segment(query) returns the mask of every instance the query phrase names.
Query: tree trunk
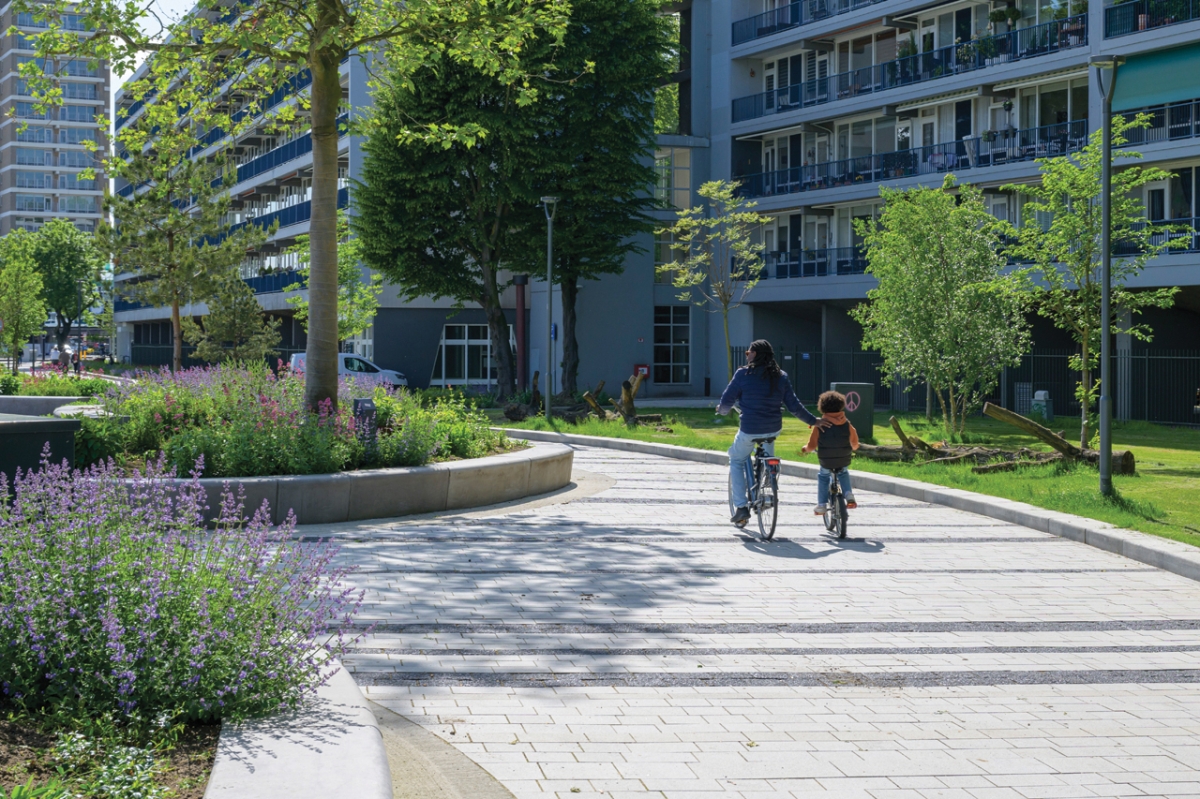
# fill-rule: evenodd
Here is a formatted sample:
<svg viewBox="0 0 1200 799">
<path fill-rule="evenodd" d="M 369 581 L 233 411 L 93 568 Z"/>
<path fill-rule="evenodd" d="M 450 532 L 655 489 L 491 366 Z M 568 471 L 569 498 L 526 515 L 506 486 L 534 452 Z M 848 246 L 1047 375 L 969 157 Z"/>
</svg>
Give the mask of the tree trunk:
<svg viewBox="0 0 1200 799">
<path fill-rule="evenodd" d="M 63 350 L 68 342 L 72 325 L 70 320 L 66 320 L 64 316 L 56 311 L 57 318 L 55 335 L 60 354 Z"/>
<path fill-rule="evenodd" d="M 172 370 L 177 373 L 182 370 L 182 331 L 179 299 L 176 297 L 172 299 L 172 315 L 171 320 L 172 324 L 173 340 Z"/>
<path fill-rule="evenodd" d="M 1089 364 L 1089 349 L 1087 341 L 1088 337 L 1085 333 L 1081 346 L 1082 358 L 1081 386 L 1080 399 L 1081 408 L 1080 449 L 1086 449 L 1089 441 L 1089 426 L 1088 422 L 1091 381 L 1091 372 Z"/>
<path fill-rule="evenodd" d="M 578 342 L 576 336 L 576 307 L 578 287 L 578 277 L 564 277 L 561 287 L 563 333 L 563 392 L 571 396 L 576 393 L 579 364 Z"/>
<path fill-rule="evenodd" d="M 733 371 L 733 361 L 728 319 L 728 308 L 723 308 L 722 310 L 725 341 L 726 343 L 725 351 L 727 359 L 727 376 L 726 380 L 727 384 L 732 381 Z"/>
<path fill-rule="evenodd" d="M 1014 426 L 1032 435 L 1053 448 L 1067 457 L 1076 458 L 1081 457 L 1081 448 L 1076 448 L 1060 436 L 1034 421 L 1009 410 L 986 402 L 982 413 L 992 418 Z"/>
<path fill-rule="evenodd" d="M 514 392 L 514 373 L 512 351 L 508 331 L 508 323 L 497 296 L 493 295 L 480 298 L 488 324 L 493 356 L 497 369 L 497 395 L 499 399 L 506 399 Z"/>
<path fill-rule="evenodd" d="M 305 401 L 314 410 L 325 400 L 337 405 L 338 371 L 337 245 L 338 143 L 337 119 L 341 93 L 339 74 L 340 53 L 316 50 L 310 59 L 312 75 L 311 94 L 313 173 L 310 226 L 309 308 L 305 371 Z M 331 0 L 320 0 L 318 11 L 322 18 L 332 15 L 336 19 L 336 8 Z"/>
<path fill-rule="evenodd" d="M 936 396 L 943 415 L 943 426 L 948 429 L 950 424 L 950 420 L 945 398 L 940 388 L 935 390 Z"/>
</svg>

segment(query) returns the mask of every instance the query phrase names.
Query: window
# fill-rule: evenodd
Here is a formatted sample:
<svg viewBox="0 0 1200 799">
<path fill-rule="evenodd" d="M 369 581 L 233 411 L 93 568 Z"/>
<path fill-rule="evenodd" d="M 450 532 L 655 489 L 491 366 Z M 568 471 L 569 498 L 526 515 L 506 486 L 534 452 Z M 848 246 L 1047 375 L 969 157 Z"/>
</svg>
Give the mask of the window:
<svg viewBox="0 0 1200 799">
<path fill-rule="evenodd" d="M 655 283 L 670 285 L 673 281 L 672 273 L 659 273 L 657 268 L 663 265 L 680 261 L 681 255 L 673 246 L 675 240 L 670 232 L 656 232 L 654 251 Z"/>
<path fill-rule="evenodd" d="M 430 381 L 430 386 L 463 386 L 470 385 L 483 387 L 494 385 L 498 378 L 492 354 L 489 326 L 473 324 L 444 325 L 442 341 L 439 347 Z M 509 325 L 509 346 L 516 351 L 512 329 Z"/>
<path fill-rule="evenodd" d="M 89 196 L 62 196 L 59 201 L 59 211 L 66 213 L 97 213 L 96 198 Z"/>
<path fill-rule="evenodd" d="M 28 126 L 23 129 L 18 128 L 16 139 L 20 142 L 51 143 L 53 139 L 50 129 L 44 127 Z"/>
<path fill-rule="evenodd" d="M 19 67 L 22 65 L 29 63 L 35 63 L 40 71 L 45 71 L 46 61 L 44 58 L 40 58 L 29 56 L 18 56 L 17 61 Z"/>
<path fill-rule="evenodd" d="M 97 133 L 94 129 L 78 128 L 63 128 L 60 134 L 60 143 L 65 144 L 79 144 L 85 141 L 95 141 Z"/>
<path fill-rule="evenodd" d="M 46 20 L 37 20 L 32 12 L 20 12 L 17 16 L 17 24 L 24 27 L 47 28 L 48 24 Z"/>
<path fill-rule="evenodd" d="M 83 179 L 76 175 L 59 175 L 59 189 L 66 190 L 95 190 L 96 186 L 96 179 Z"/>
<path fill-rule="evenodd" d="M 14 228 L 30 232 L 37 232 L 42 226 L 42 220 L 31 218 L 17 218 L 14 223 Z"/>
<path fill-rule="evenodd" d="M 47 114 L 45 110 L 39 111 L 35 108 L 35 103 L 25 102 L 18 102 L 14 104 L 15 109 L 14 114 L 17 118 L 30 119 L 47 119 Z"/>
<path fill-rule="evenodd" d="M 97 77 L 98 71 L 95 66 L 90 66 L 88 61 L 84 60 L 68 60 L 61 63 L 60 73 L 78 77 Z"/>
<path fill-rule="evenodd" d="M 17 188 L 34 188 L 39 189 L 52 188 L 52 178 L 49 174 L 41 172 L 17 171 L 15 184 Z"/>
<path fill-rule="evenodd" d="M 30 38 L 21 33 L 16 33 L 14 36 L 14 44 L 17 49 L 30 50 L 35 50 L 36 48 L 35 42 Z"/>
<path fill-rule="evenodd" d="M 657 172 L 656 198 L 665 203 L 678 209 L 685 209 L 691 207 L 690 148 L 663 148 L 656 152 L 655 165 Z"/>
<path fill-rule="evenodd" d="M 92 28 L 87 24 L 83 15 L 75 14 L 64 14 L 62 20 L 62 26 L 65 30 L 82 31 L 86 31 Z"/>
<path fill-rule="evenodd" d="M 60 117 L 62 121 L 83 122 L 94 122 L 96 107 L 90 106 L 72 105 L 68 104 L 61 107 Z"/>
<path fill-rule="evenodd" d="M 95 160 L 92 154 L 85 151 L 62 151 L 59 155 L 59 167 L 82 168 L 89 168 L 96 165 Z"/>
<path fill-rule="evenodd" d="M 369 374 L 378 372 L 378 369 L 360 358 L 352 357 L 345 358 L 345 364 L 348 371 L 360 374 Z"/>
<path fill-rule="evenodd" d="M 50 210 L 50 198 L 40 195 L 17 194 L 15 197 L 15 210 L 20 211 L 25 211 L 42 212 Z"/>
<path fill-rule="evenodd" d="M 97 100 L 97 84 L 90 83 L 62 82 L 61 87 L 64 98 L 71 99 Z"/>
<path fill-rule="evenodd" d="M 48 166 L 52 163 L 52 151 L 32 148 L 22 148 L 20 147 L 16 149 L 16 162 L 19 165 Z"/>
<path fill-rule="evenodd" d="M 654 314 L 654 345 L 653 382 L 660 384 L 690 384 L 690 306 L 680 305 L 678 306 L 656 306 Z"/>
</svg>

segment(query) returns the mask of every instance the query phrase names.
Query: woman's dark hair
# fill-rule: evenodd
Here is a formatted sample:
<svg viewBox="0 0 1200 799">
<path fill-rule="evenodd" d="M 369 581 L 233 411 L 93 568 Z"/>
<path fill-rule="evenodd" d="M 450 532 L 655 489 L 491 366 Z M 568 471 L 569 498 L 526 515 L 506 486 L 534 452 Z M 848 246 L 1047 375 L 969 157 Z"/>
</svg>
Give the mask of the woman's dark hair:
<svg viewBox="0 0 1200 799">
<path fill-rule="evenodd" d="M 770 392 L 774 392 L 777 379 L 781 375 L 782 371 L 775 359 L 772 345 L 765 338 L 753 342 L 748 349 L 754 353 L 754 358 L 749 368 L 753 372 L 761 368 L 770 381 Z"/>
<path fill-rule="evenodd" d="M 818 410 L 822 413 L 837 413 L 844 410 L 846 402 L 845 396 L 839 392 L 833 391 L 828 391 L 821 394 L 818 399 Z"/>
</svg>

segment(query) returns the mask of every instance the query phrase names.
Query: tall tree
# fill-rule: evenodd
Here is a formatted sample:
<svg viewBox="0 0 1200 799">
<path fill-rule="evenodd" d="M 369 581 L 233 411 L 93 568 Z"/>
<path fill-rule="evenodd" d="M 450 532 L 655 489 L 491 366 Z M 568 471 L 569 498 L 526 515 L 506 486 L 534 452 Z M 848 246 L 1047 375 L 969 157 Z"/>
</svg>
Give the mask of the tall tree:
<svg viewBox="0 0 1200 799">
<path fill-rule="evenodd" d="M 289 0 L 200 0 L 177 22 L 147 33 L 145 5 L 123 0 L 16 0 L 13 11 L 29 11 L 50 25 L 37 39 L 38 56 L 54 57 L 64 53 L 109 61 L 117 71 L 131 72 L 143 56 L 152 55 L 148 71 L 129 86 L 132 98 L 148 101 L 144 113 L 152 119 L 149 127 L 117 133 L 128 152 L 141 152 L 146 136 L 219 130 L 236 137 L 256 124 L 263 113 L 287 120 L 297 117 L 297 104 L 282 103 L 274 110 L 265 108 L 264 100 L 287 83 L 298 89 L 300 113 L 311 122 L 313 150 L 311 213 L 310 329 L 307 354 L 306 401 L 315 408 L 321 400 L 337 401 L 337 246 L 336 209 L 338 185 L 337 124 L 342 98 L 340 64 L 350 56 L 385 58 L 405 79 L 423 66 L 468 63 L 512 87 L 514 94 L 529 102 L 536 92 L 518 65 L 524 41 L 537 30 L 561 33 L 569 9 L 566 0 L 379 0 L 369 3 L 322 0 L 298 4 Z M 62 95 L 50 76 L 39 75 L 35 64 L 24 64 L 20 70 L 43 101 L 56 102 Z M 447 143 L 480 133 L 432 123 L 417 132 Z M 61 25 L 66 13 L 76 15 L 90 33 L 83 36 Z M 191 121 L 191 125 L 177 125 L 181 110 Z"/>
<path fill-rule="evenodd" d="M 979 188 L 965 184 L 954 194 L 954 175 L 946 175 L 941 189 L 919 188 L 901 191 L 881 188 L 884 206 L 878 221 L 855 223 L 867 246 L 868 271 L 876 277 L 879 285 L 868 292 L 868 302 L 857 306 L 851 313 L 864 327 L 863 345 L 881 351 L 885 383 L 896 377 L 925 380 L 938 398 L 947 432 L 962 434 L 968 417 L 995 387 L 1004 367 L 1016 364 L 1029 347 L 1030 336 L 1021 294 L 1027 282 L 1022 271 L 1006 273 L 1006 260 L 1000 252 L 1002 226 L 986 211 Z"/>
<path fill-rule="evenodd" d="M 671 235 L 672 247 L 679 255 L 676 261 L 658 266 L 658 272 L 669 277 L 679 291 L 679 298 L 722 315 L 727 357 L 727 380 L 732 378 L 733 364 L 729 325 L 729 312 L 740 305 L 760 280 L 763 267 L 762 253 L 765 246 L 754 238 L 770 218 L 751 210 L 758 203 L 745 201 L 737 195 L 738 182 L 712 181 L 703 184 L 697 192 L 708 204 L 683 210 L 674 224 L 660 229 L 658 233 Z"/>
<path fill-rule="evenodd" d="M 263 243 L 268 232 L 251 223 L 233 232 L 223 220 L 230 207 L 230 198 L 220 189 L 221 163 L 183 159 L 174 149 L 159 150 L 153 146 L 122 164 L 120 173 L 139 188 L 127 196 L 107 195 L 104 206 L 115 219 L 115 226 L 102 224 L 99 236 L 117 264 L 117 272 L 132 273 L 132 277 L 121 284 L 122 295 L 151 306 L 169 306 L 173 335 L 173 370 L 182 369 L 182 327 L 181 308 L 191 303 L 206 301 L 216 296 L 218 281 L 238 269 L 248 252 Z"/>
<path fill-rule="evenodd" d="M 249 286 L 235 271 L 218 279 L 215 296 L 208 303 L 209 312 L 199 324 L 190 318 L 183 320 L 183 335 L 196 349 L 196 357 L 209 362 L 259 364 L 274 351 L 280 340 L 280 318 L 267 318 Z"/>
<path fill-rule="evenodd" d="M 515 372 L 507 321 L 499 301 L 506 282 L 501 274 L 515 234 L 533 225 L 544 231 L 542 211 L 536 207 L 536 175 L 550 149 L 537 139 L 533 115 L 520 113 L 521 95 L 497 80 L 490 80 L 468 65 L 452 64 L 418 71 L 410 84 L 394 83 L 376 94 L 374 129 L 364 145 L 363 181 L 355 186 L 355 213 L 350 223 L 362 244 L 362 259 L 410 299 L 422 296 L 453 299 L 460 307 L 471 302 L 482 308 L 488 325 L 500 396 L 513 392 Z M 436 125 L 441 119 L 461 129 L 487 130 L 486 136 L 448 143 L 423 137 L 404 136 L 407 125 Z"/>
<path fill-rule="evenodd" d="M 0 343 L 12 359 L 13 375 L 17 374 L 21 350 L 33 335 L 41 330 L 47 315 L 42 280 L 32 253 L 31 234 L 17 230 L 0 239 Z"/>
<path fill-rule="evenodd" d="M 56 316 L 55 337 L 60 352 L 67 345 L 72 329 L 100 298 L 101 271 L 105 263 L 104 257 L 96 246 L 94 237 L 77 229 L 71 221 L 59 218 L 51 220 L 30 237 L 28 244 L 42 280 L 45 304 Z"/>
<path fill-rule="evenodd" d="M 338 211 L 338 337 L 339 343 L 360 334 L 372 324 L 379 305 L 379 296 L 382 291 L 382 275 L 373 274 L 364 279 L 361 261 L 361 241 L 351 232 L 346 213 Z M 296 245 L 292 250 L 298 258 L 302 281 L 284 289 L 293 295 L 288 298 L 288 304 L 295 309 L 295 318 L 307 332 L 309 298 L 299 292 L 308 288 L 308 276 L 310 260 L 308 235 L 297 236 Z"/>
<path fill-rule="evenodd" d="M 541 144 L 532 204 L 543 194 L 560 197 L 554 221 L 554 280 L 560 285 L 562 301 L 563 392 L 575 393 L 580 362 L 575 313 L 580 282 L 620 272 L 628 255 L 643 251 L 636 238 L 652 233 L 655 224 L 649 213 L 657 205 L 649 189 L 654 184 L 655 88 L 678 67 L 678 58 L 673 48 L 678 36 L 677 16 L 660 16 L 658 0 L 574 0 L 572 17 L 555 67 L 563 79 L 544 89 L 544 101 L 518 111 L 535 117 L 531 132 Z M 522 227 L 513 237 L 513 252 L 505 259 L 513 270 L 526 269 L 537 275 L 545 262 L 545 222 Z"/>
<path fill-rule="evenodd" d="M 1080 446 L 1086 448 L 1095 432 L 1090 411 L 1098 393 L 1097 371 L 1101 349 L 1101 273 L 1102 239 L 1101 174 L 1103 162 L 1101 130 L 1093 131 L 1088 144 L 1077 154 L 1038 160 L 1042 173 L 1040 183 L 1003 186 L 1027 198 L 1022 207 L 1023 223 L 1008 250 L 1013 256 L 1037 265 L 1042 285 L 1036 296 L 1036 311 L 1073 336 L 1080 350 L 1071 360 L 1071 368 L 1081 374 L 1075 391 L 1081 407 Z M 1111 240 L 1115 244 L 1111 262 L 1111 330 L 1148 341 L 1153 333 L 1147 324 L 1123 324 L 1125 312 L 1135 316 L 1148 307 L 1171 307 L 1178 287 L 1134 292 L 1125 288 L 1127 281 L 1140 273 L 1148 261 L 1169 248 L 1188 246 L 1191 230 L 1187 225 L 1158 224 L 1148 221 L 1137 189 L 1148 183 L 1169 178 L 1171 173 L 1162 169 L 1132 166 L 1112 171 Z M 1113 160 L 1141 158 L 1139 153 L 1120 147 L 1127 142 L 1126 131 L 1150 125 L 1150 115 L 1141 114 L 1131 120 L 1117 114 L 1112 121 Z"/>
</svg>

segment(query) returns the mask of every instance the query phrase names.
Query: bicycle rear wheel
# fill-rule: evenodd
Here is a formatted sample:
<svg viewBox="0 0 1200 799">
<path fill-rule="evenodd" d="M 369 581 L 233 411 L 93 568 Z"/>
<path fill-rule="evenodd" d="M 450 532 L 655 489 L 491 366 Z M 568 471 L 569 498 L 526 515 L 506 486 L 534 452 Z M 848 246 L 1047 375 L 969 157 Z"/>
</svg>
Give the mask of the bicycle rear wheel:
<svg viewBox="0 0 1200 799">
<path fill-rule="evenodd" d="M 836 516 L 837 518 L 837 533 L 839 539 L 844 539 L 847 534 L 848 513 L 846 500 L 844 495 L 839 494 L 837 498 Z"/>
<path fill-rule="evenodd" d="M 774 537 L 778 513 L 778 490 L 777 477 L 770 468 L 762 469 L 757 496 L 756 510 L 760 532 L 761 540 L 770 540 Z"/>
</svg>

